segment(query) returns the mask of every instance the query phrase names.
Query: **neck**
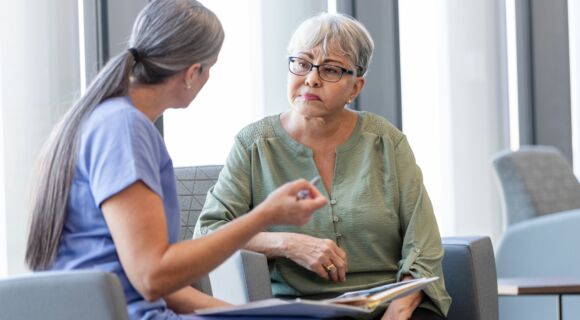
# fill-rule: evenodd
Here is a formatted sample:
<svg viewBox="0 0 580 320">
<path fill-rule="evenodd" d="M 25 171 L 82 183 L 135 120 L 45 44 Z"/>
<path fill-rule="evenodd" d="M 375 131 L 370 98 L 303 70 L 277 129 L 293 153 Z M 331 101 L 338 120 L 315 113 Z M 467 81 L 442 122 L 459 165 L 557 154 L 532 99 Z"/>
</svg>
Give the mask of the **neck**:
<svg viewBox="0 0 580 320">
<path fill-rule="evenodd" d="M 285 130 L 296 140 L 303 144 L 312 148 L 316 148 L 322 146 L 334 148 L 347 140 L 350 136 L 356 125 L 357 120 L 357 116 L 356 112 L 345 108 L 344 110 L 330 117 L 325 117 L 307 118 L 293 111 L 285 112 L 281 117 L 282 124 Z"/>
<path fill-rule="evenodd" d="M 167 102 L 172 101 L 168 97 L 168 90 L 164 84 L 149 85 L 145 85 L 132 82 L 129 88 L 128 94 L 134 106 L 145 115 L 153 122 L 170 106 Z"/>
</svg>

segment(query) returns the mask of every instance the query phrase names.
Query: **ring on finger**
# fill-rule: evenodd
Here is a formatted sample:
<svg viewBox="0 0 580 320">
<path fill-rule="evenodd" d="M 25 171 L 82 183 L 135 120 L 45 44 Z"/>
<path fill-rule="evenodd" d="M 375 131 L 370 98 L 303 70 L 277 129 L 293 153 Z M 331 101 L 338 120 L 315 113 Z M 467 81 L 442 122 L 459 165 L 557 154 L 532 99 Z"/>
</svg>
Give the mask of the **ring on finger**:
<svg viewBox="0 0 580 320">
<path fill-rule="evenodd" d="M 331 263 L 331 264 L 327 266 L 323 265 L 322 265 L 325 270 L 330 273 L 332 270 L 336 268 L 334 264 Z"/>
</svg>

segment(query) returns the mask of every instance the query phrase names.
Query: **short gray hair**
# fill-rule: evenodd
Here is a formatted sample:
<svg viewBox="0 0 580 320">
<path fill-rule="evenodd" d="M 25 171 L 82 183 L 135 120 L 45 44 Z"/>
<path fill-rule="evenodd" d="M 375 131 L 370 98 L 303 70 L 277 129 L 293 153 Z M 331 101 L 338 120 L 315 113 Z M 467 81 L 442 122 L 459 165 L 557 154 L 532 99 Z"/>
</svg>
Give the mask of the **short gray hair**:
<svg viewBox="0 0 580 320">
<path fill-rule="evenodd" d="M 338 14 L 322 13 L 318 15 L 310 18 L 300 24 L 292 36 L 287 48 L 288 54 L 293 54 L 297 52 L 311 49 L 320 46 L 325 56 L 330 51 L 338 50 L 339 54 L 347 56 L 351 62 L 356 66 L 358 77 L 366 74 L 371 60 L 374 49 L 374 43 L 370 34 L 364 26 L 358 21 L 351 17 L 344 14 Z"/>
</svg>

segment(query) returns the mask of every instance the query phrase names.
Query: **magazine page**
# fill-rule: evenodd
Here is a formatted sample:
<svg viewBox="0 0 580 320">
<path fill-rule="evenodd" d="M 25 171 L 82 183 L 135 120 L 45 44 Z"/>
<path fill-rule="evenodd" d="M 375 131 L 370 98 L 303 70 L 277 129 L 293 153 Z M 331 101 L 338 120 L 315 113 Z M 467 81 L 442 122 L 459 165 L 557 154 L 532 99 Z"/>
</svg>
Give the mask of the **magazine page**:
<svg viewBox="0 0 580 320">
<path fill-rule="evenodd" d="M 421 278 L 404 281 L 359 291 L 349 292 L 335 298 L 327 300 L 326 301 L 331 303 L 348 305 L 360 307 L 368 309 L 372 309 L 381 304 L 395 299 L 400 298 L 420 290 L 427 286 L 430 283 L 436 281 L 439 277 L 432 277 L 430 278 Z"/>
<path fill-rule="evenodd" d="M 375 308 L 381 304 L 412 293 L 422 289 L 428 284 L 438 279 L 436 276 L 432 278 L 424 278 L 414 279 L 402 282 L 390 284 L 369 289 L 352 292 L 348 292 L 336 298 L 327 300 L 318 301 L 303 299 L 288 300 L 274 299 L 267 299 L 236 306 L 221 307 L 198 310 L 196 314 L 201 315 L 224 316 L 265 317 L 271 316 L 274 317 L 278 316 L 299 317 L 331 318 L 340 317 L 360 317 L 369 314 Z"/>
</svg>

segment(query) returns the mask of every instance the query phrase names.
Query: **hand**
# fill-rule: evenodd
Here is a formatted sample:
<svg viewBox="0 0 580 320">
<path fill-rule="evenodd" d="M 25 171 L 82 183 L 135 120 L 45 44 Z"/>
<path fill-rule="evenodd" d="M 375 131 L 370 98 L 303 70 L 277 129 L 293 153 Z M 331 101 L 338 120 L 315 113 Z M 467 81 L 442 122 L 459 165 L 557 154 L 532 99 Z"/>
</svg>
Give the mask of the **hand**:
<svg viewBox="0 0 580 320">
<path fill-rule="evenodd" d="M 393 300 L 386 311 L 381 320 L 405 320 L 410 319 L 413 313 L 422 301 L 423 295 L 423 291 L 419 291 L 404 297 Z M 401 279 L 401 281 L 412 279 L 413 278 L 409 276 L 406 276 Z"/>
<path fill-rule="evenodd" d="M 346 282 L 347 260 L 346 253 L 331 240 L 327 239 L 321 239 L 306 235 L 294 233 L 289 233 L 285 235 L 284 243 L 285 253 L 286 257 L 307 269 L 316 273 L 322 278 L 336 282 Z"/>
<path fill-rule="evenodd" d="M 270 224 L 289 225 L 294 225 L 301 226 L 307 223 L 314 212 L 324 206 L 327 202 L 326 198 L 313 186 L 304 179 L 300 179 L 295 181 L 287 183 L 272 192 L 259 206 L 269 217 Z M 307 190 L 309 195 L 307 198 L 298 200 L 296 195 L 302 190 Z"/>
</svg>

